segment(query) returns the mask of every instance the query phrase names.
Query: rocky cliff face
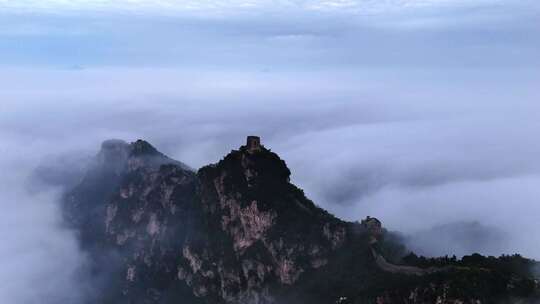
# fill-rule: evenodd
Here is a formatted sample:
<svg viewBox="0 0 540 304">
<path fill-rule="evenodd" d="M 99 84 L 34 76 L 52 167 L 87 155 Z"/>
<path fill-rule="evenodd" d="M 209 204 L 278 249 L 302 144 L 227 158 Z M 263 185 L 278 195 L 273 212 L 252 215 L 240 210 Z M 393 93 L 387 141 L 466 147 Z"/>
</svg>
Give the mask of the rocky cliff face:
<svg viewBox="0 0 540 304">
<path fill-rule="evenodd" d="M 253 152 L 245 146 L 237 151 L 233 151 L 217 164 L 201 168 L 198 173 L 200 206 L 207 222 L 206 227 L 208 235 L 219 236 L 205 239 L 202 244 L 188 245 L 183 250 L 183 257 L 190 262 L 180 267 L 181 278 L 186 278 L 196 294 L 204 296 L 210 294 L 228 302 L 274 303 L 272 287 L 290 286 L 297 282 L 304 272 L 324 266 L 332 252 L 340 248 L 346 240 L 346 224 L 340 221 L 317 207 L 304 196 L 303 192 L 288 181 L 290 173 L 284 162 L 275 154 L 262 147 Z"/>
<path fill-rule="evenodd" d="M 533 279 L 522 273 L 506 272 L 500 275 L 500 284 L 509 283 L 499 292 L 480 291 L 471 294 L 456 292 L 459 282 L 453 278 L 465 277 L 472 282 L 492 278 L 490 270 L 476 277 L 472 274 L 479 270 L 456 265 L 444 271 L 421 271 L 415 274 L 387 270 L 421 266 L 395 266 L 390 261 L 402 248 L 391 241 L 377 219 L 369 218 L 361 224 L 341 221 L 318 207 L 304 196 L 304 192 L 289 182 L 290 171 L 283 160 L 260 144 L 259 138 L 250 137 L 247 144 L 227 155 L 218 163 L 204 167 L 196 172 L 180 162 L 168 158 L 146 142 L 138 141 L 130 144 L 116 140 L 105 142 L 93 165 L 79 185 L 66 194 L 65 213 L 67 222 L 80 232 L 81 246 L 88 251 L 93 261 L 91 273 L 101 281 L 95 301 L 102 303 L 246 303 L 254 304 L 289 303 L 465 303 L 472 300 L 487 303 L 495 297 L 506 299 L 517 294 L 509 285 L 511 280 L 515 286 L 531 285 L 519 294 L 522 298 L 534 296 L 537 289 Z M 380 266 L 381 257 L 386 264 Z"/>
</svg>

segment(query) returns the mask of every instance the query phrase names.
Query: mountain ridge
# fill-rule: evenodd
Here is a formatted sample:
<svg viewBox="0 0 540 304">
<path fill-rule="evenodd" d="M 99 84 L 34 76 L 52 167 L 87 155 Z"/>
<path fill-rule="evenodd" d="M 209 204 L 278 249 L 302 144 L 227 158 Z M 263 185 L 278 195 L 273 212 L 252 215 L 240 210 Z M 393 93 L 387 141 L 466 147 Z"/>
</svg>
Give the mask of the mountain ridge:
<svg viewBox="0 0 540 304">
<path fill-rule="evenodd" d="M 377 220 L 369 217 L 360 223 L 340 220 L 318 206 L 306 197 L 301 189 L 290 183 L 290 170 L 280 157 L 260 144 L 260 138 L 251 135 L 244 145 L 228 154 L 218 162 L 195 171 L 180 162 L 170 159 L 144 140 L 128 144 L 119 140 L 105 141 L 97 158 L 97 165 L 88 171 L 82 182 L 67 193 L 64 205 L 66 221 L 80 233 L 81 246 L 90 252 L 93 262 L 93 272 L 107 280 L 97 297 L 104 303 L 258 303 L 451 303 L 479 301 L 483 303 L 518 296 L 525 299 L 538 295 L 538 283 L 526 273 L 503 272 L 477 275 L 475 268 L 466 269 L 456 261 L 431 261 L 409 255 L 405 260 L 405 250 Z M 479 291 L 463 293 L 460 281 L 463 277 L 480 286 Z M 452 264 L 451 271 L 419 271 L 420 267 L 447 267 Z M 481 280 L 492 280 L 507 286 L 497 291 Z M 507 284 L 517 276 L 518 280 L 512 283 L 527 291 L 516 294 Z M 416 269 L 415 276 L 398 269 Z M 400 266 L 391 263 L 408 261 L 410 266 Z"/>
</svg>

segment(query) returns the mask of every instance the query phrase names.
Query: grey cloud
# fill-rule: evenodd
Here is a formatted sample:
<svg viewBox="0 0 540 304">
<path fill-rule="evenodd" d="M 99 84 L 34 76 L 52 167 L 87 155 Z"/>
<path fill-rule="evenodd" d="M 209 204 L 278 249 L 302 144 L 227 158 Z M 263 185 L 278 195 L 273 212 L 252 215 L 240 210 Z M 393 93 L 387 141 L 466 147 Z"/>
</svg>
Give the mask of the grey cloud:
<svg viewBox="0 0 540 304">
<path fill-rule="evenodd" d="M 540 10 L 537 4 L 519 5 L 508 3 L 501 5 L 484 4 L 472 7 L 450 6 L 444 9 L 436 7 L 372 14 L 302 10 L 261 10 L 232 17 L 204 17 L 193 15 L 160 16 L 137 14 L 94 13 L 67 15 L 3 14 L 0 20 L 0 48 L 2 65 L 31 64 L 66 67 L 90 66 L 191 67 L 210 69 L 248 69 L 277 71 L 301 69 L 326 69 L 331 68 L 350 69 L 394 66 L 431 68 L 436 67 L 530 67 L 539 65 L 537 54 L 540 44 L 537 38 L 535 14 Z"/>
<path fill-rule="evenodd" d="M 493 255 L 497 256 L 508 250 L 510 241 L 507 234 L 502 231 L 498 226 L 486 226 L 476 222 L 453 222 L 443 224 L 424 230 L 415 233 L 407 237 L 405 242 L 409 248 L 417 254 L 428 256 L 434 256 L 455 255 L 459 257 L 468 254 L 477 252 L 481 252 L 486 255 Z"/>
</svg>

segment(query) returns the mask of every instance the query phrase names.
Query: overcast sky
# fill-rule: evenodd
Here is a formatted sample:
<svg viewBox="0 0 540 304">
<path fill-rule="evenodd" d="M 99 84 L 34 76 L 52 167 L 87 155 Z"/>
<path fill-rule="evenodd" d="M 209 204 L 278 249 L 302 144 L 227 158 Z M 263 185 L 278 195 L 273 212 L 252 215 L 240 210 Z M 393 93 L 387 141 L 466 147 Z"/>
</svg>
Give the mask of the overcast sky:
<svg viewBox="0 0 540 304">
<path fill-rule="evenodd" d="M 487 254 L 514 253 L 540 258 L 540 92 L 540 2 L 531 0 L 495 0 L 233 1 L 154 1 L 41 0 L 19 1 L 0 0 L 0 201 L 4 206 L 0 216 L 0 280 L 11 284 L 0 284 L 0 303 L 44 303 L 39 299 L 58 297 L 59 286 L 64 287 L 85 257 L 77 251 L 72 233 L 61 229 L 56 205 L 58 189 L 27 193 L 27 177 L 36 165 L 58 158 L 72 167 L 76 159 L 97 153 L 100 142 L 108 138 L 147 139 L 163 152 L 196 168 L 215 161 L 243 143 L 247 134 L 261 135 L 264 144 L 286 160 L 293 173 L 293 179 L 316 203 L 346 220 L 357 220 L 368 215 L 379 217 L 387 228 L 422 237 L 425 252 L 437 254 L 467 253 L 475 249 Z M 478 222 L 474 229 L 499 233 L 494 242 L 474 248 L 451 243 L 435 243 L 428 231 L 443 231 L 464 222 Z M 58 274 L 35 293 L 21 292 L 28 284 L 52 273 Z M 69 294 L 56 301 L 76 301 L 77 295 Z M 7 267 L 19 264 L 32 267 Z"/>
</svg>

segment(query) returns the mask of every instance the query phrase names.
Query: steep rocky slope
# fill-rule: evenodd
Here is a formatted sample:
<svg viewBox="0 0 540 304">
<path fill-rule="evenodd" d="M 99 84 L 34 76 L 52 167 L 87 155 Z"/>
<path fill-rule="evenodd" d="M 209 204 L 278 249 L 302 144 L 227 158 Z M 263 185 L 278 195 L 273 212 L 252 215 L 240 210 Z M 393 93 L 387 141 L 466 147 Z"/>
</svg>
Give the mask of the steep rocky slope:
<svg viewBox="0 0 540 304">
<path fill-rule="evenodd" d="M 403 260 L 405 249 L 372 217 L 361 223 L 345 222 L 320 209 L 289 181 L 290 172 L 283 160 L 260 144 L 258 137 L 249 137 L 246 145 L 230 153 L 217 163 L 202 168 L 196 172 L 180 162 L 170 159 L 142 140 L 129 144 L 119 140 L 106 141 L 82 181 L 66 194 L 64 207 L 66 221 L 80 233 L 81 247 L 89 253 L 92 263 L 90 272 L 99 283 L 93 302 L 110 303 L 404 303 L 484 303 L 514 299 L 530 299 L 537 296 L 538 287 L 531 273 L 503 267 L 505 262 L 497 258 L 491 265 L 461 265 L 459 261 L 431 261 L 408 258 L 409 265 L 394 265 Z"/>
</svg>

